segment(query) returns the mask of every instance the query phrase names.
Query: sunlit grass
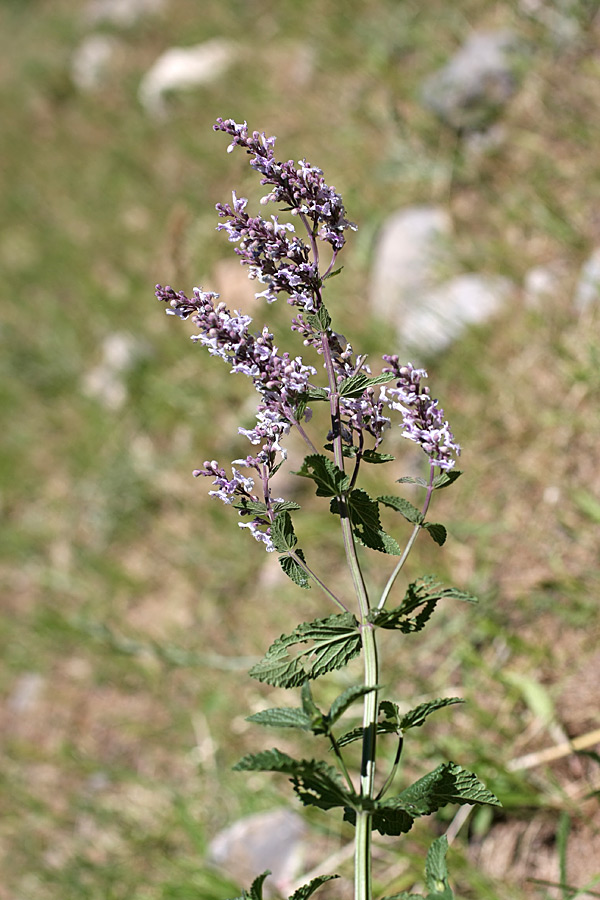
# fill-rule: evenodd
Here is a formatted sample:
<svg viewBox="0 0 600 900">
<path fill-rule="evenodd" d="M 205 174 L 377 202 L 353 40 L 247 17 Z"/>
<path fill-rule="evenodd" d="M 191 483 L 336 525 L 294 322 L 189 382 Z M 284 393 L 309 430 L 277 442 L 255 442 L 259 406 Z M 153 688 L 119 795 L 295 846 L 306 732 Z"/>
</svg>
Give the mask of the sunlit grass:
<svg viewBox="0 0 600 900">
<path fill-rule="evenodd" d="M 167 15 L 125 32 L 105 26 L 123 45 L 106 87 L 91 95 L 77 93 L 68 74 L 72 53 L 86 32 L 72 3 L 3 3 L 0 15 L 2 189 L 0 247 L 4 289 L 0 397 L 5 425 L 0 455 L 3 525 L 0 541 L 2 673 L 5 819 L 0 831 L 4 891 L 29 898 L 225 898 L 235 890 L 204 866 L 207 843 L 217 829 L 258 808 L 284 802 L 284 784 L 264 778 L 251 789 L 228 768 L 266 737 L 242 722 L 247 710 L 267 701 L 266 690 L 247 679 L 242 665 L 297 620 L 324 613 L 320 596 L 296 592 L 190 473 L 207 458 L 231 459 L 245 451 L 236 435 L 240 406 L 251 419 L 244 384 L 201 354 L 152 297 L 155 281 L 210 288 L 216 266 L 232 249 L 214 229 L 213 206 L 233 189 L 258 196 L 242 156 L 224 154 L 225 140 L 210 129 L 216 115 L 231 115 L 278 136 L 282 156 L 307 156 L 344 195 L 349 216 L 361 226 L 329 291 L 348 338 L 376 355 L 392 351 L 387 323 L 372 322 L 365 297 L 373 241 L 384 216 L 406 203 L 444 203 L 454 216 L 458 268 L 508 275 L 519 283 L 529 266 L 557 259 L 566 267 L 564 289 L 541 311 L 525 310 L 519 296 L 500 322 L 472 333 L 430 367 L 431 380 L 464 447 L 464 476 L 450 500 L 441 496 L 435 517 L 449 525 L 450 540 L 442 552 L 424 537 L 413 570 L 428 569 L 481 595 L 479 611 L 445 608 L 438 629 L 419 643 L 416 669 L 399 658 L 389 672 L 412 697 L 455 685 L 470 703 L 427 729 L 416 757 L 435 764 L 447 755 L 479 771 L 505 802 L 504 822 L 540 815 L 553 824 L 577 776 L 568 767 L 507 775 L 502 766 L 520 752 L 523 733 L 536 749 L 553 741 L 523 697 L 507 687 L 503 672 L 527 673 L 559 702 L 568 672 L 592 655 L 597 640 L 600 350 L 597 319 L 576 321 L 569 308 L 579 265 L 597 240 L 598 106 L 600 92 L 591 31 L 561 56 L 540 24 L 520 18 L 509 3 L 335 3 L 329 0 L 260 4 L 227 0 L 209 5 L 173 0 Z M 532 48 L 521 89 L 502 117 L 507 137 L 493 153 L 478 159 L 418 105 L 419 83 L 478 25 L 518 27 Z M 200 42 L 220 34 L 239 43 L 239 59 L 221 83 L 174 98 L 167 122 L 152 122 L 136 100 L 139 79 L 163 48 Z M 136 339 L 140 353 L 125 377 L 127 401 L 117 410 L 84 393 L 85 375 L 101 362 L 103 339 L 118 331 Z M 532 889 L 489 878 L 468 862 L 495 824 L 474 820 L 471 850 L 458 840 L 450 863 L 461 897 L 533 897 Z M 303 483 L 297 495 L 308 510 L 302 544 L 322 553 L 322 569 L 342 572 L 342 550 Z M 408 873 L 394 875 L 398 856 L 390 845 L 377 864 L 382 891 L 408 890 L 421 873 L 426 827 L 410 844 Z M 258 327 L 269 316 L 285 336 L 288 309 L 253 309 Z M 370 559 L 367 576 L 381 583 L 383 560 Z M 42 677 L 29 699 L 22 693 L 31 672 Z M 585 722 L 598 727 L 597 707 Z"/>
</svg>

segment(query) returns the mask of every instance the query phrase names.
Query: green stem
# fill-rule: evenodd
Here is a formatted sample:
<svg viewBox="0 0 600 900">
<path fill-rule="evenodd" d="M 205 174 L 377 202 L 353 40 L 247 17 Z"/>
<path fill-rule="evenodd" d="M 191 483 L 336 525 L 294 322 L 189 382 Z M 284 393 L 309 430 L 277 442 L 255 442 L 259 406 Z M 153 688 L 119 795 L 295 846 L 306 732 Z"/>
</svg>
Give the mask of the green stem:
<svg viewBox="0 0 600 900">
<path fill-rule="evenodd" d="M 355 787 L 347 768 L 338 744 L 332 732 L 329 730 L 328 736 L 341 770 L 352 793 L 355 793 Z"/>
<path fill-rule="evenodd" d="M 322 590 L 339 608 L 345 612 L 349 612 L 348 608 L 325 584 L 312 570 L 300 556 L 291 549 L 288 554 L 303 570 Z"/>
<path fill-rule="evenodd" d="M 377 609 L 382 609 L 384 606 L 395 582 L 415 542 L 422 525 L 416 524 L 400 559 L 395 568 L 390 576 L 378 603 Z M 430 460 L 430 474 L 425 501 L 421 512 L 423 520 L 429 507 L 433 491 L 433 483 L 435 472 L 435 464 Z"/>
<path fill-rule="evenodd" d="M 376 759 L 376 733 L 378 709 L 378 695 L 376 690 L 365 695 L 363 705 L 363 743 L 360 782 L 360 793 L 363 800 L 372 800 L 374 795 L 374 783 Z M 372 812 L 365 809 L 357 811 L 355 839 L 355 900 L 371 900 L 372 895 L 371 857 Z M 377 647 L 374 627 L 369 622 L 362 622 L 361 631 L 363 645 L 364 673 L 365 686 L 372 687 L 377 685 L 379 680 Z"/>
<path fill-rule="evenodd" d="M 372 896 L 371 847 L 372 830 L 370 813 L 360 810 L 357 814 L 355 834 L 355 900 L 371 900 Z"/>
</svg>

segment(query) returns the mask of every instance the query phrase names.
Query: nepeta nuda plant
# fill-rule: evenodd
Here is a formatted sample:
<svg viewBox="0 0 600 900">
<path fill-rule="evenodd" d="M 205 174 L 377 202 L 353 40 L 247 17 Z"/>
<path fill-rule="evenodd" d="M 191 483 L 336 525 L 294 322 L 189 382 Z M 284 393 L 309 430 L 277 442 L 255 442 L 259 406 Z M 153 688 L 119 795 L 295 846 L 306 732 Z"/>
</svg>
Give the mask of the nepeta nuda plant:
<svg viewBox="0 0 600 900">
<path fill-rule="evenodd" d="M 415 820 L 449 803 L 498 804 L 496 797 L 470 772 L 449 761 L 396 794 L 389 795 L 401 757 L 406 732 L 423 724 L 432 712 L 461 701 L 457 698 L 434 699 L 408 710 L 392 699 L 381 699 L 377 630 L 392 629 L 406 637 L 424 628 L 441 598 L 472 599 L 467 593 L 441 586 L 431 575 L 407 585 L 404 596 L 389 607 L 396 581 L 419 532 L 424 529 L 441 546 L 447 536 L 443 526 L 425 520 L 434 491 L 450 486 L 460 476 L 454 464 L 460 450 L 442 410 L 426 385 L 427 372 L 385 354 L 378 373 L 335 331 L 322 295 L 345 243 L 345 232 L 356 227 L 347 219 L 341 197 L 325 182 L 322 171 L 306 162 L 276 161 L 273 138 L 220 118 L 213 128 L 230 136 L 229 151 L 242 147 L 267 190 L 260 204 L 274 204 L 286 213 L 286 221 L 248 214 L 247 200 L 232 194 L 232 202 L 217 205 L 220 224 L 249 273 L 263 289 L 255 295 L 270 304 L 283 294 L 294 311 L 290 329 L 300 334 L 313 362 L 279 351 L 267 326 L 253 332 L 250 317 L 227 307 L 216 294 L 195 288 L 191 297 L 158 284 L 155 295 L 168 304 L 168 314 L 191 320 L 199 331 L 191 338 L 250 379 L 259 396 L 255 424 L 251 429 L 238 428 L 254 448 L 246 458 L 234 460 L 229 471 L 213 459 L 193 474 L 212 479 L 212 495 L 237 509 L 240 523 L 269 552 L 277 552 L 283 570 L 301 589 L 316 584 L 337 610 L 323 618 L 301 624 L 275 641 L 249 675 L 275 687 L 301 688 L 301 705 L 263 710 L 249 719 L 272 728 L 296 729 L 326 738 L 334 765 L 321 759 L 296 759 L 276 749 L 245 756 L 235 767 L 238 771 L 273 771 L 287 774 L 301 803 L 325 810 L 341 808 L 345 820 L 355 826 L 355 900 L 372 900 L 371 832 L 398 836 L 409 831 Z M 352 596 L 342 594 L 319 573 L 319 560 L 308 559 L 298 544 L 293 518 L 300 508 L 296 502 L 272 495 L 271 480 L 286 458 L 285 439 L 295 427 L 310 450 L 296 475 L 311 480 L 339 525 L 353 588 Z M 357 485 L 363 465 L 384 464 L 394 458 L 379 449 L 390 428 L 397 422 L 406 438 L 420 446 L 427 460 L 426 477 L 398 479 L 420 486 L 425 494 L 420 509 L 394 493 L 373 497 Z M 363 654 L 364 681 L 343 691 L 325 713 L 313 699 L 310 683 Z M 444 836 L 433 842 L 426 863 L 428 898 L 452 898 L 445 862 L 447 843 Z M 358 547 L 398 557 L 380 596 L 374 596 L 363 576 Z M 395 510 L 412 527 L 403 545 L 381 527 L 380 506 Z M 397 747 L 391 771 L 376 774 L 377 737 L 390 734 Z M 331 423 L 327 435 L 311 435 L 311 404 L 328 403 Z M 344 729 L 341 718 L 358 702 L 363 704 L 362 725 Z M 322 875 L 295 892 L 292 900 L 304 900 L 334 875 Z M 356 741 L 363 745 L 360 769 L 354 774 L 345 749 Z M 266 873 L 261 874 L 240 900 L 261 900 Z M 393 899 L 418 897 L 404 892 Z"/>
</svg>

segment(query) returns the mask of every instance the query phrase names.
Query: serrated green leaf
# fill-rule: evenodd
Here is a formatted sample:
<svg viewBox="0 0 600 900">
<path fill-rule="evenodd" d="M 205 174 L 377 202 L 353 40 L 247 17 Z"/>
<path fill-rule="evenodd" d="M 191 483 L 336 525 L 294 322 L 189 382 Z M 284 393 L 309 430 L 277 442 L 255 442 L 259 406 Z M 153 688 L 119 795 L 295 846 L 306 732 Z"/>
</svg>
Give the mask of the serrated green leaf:
<svg viewBox="0 0 600 900">
<path fill-rule="evenodd" d="M 340 877 L 336 874 L 332 875 L 318 876 L 305 885 L 296 890 L 293 895 L 290 896 L 289 900 L 307 900 L 321 885 L 330 880 Z"/>
<path fill-rule="evenodd" d="M 337 467 L 333 461 L 320 454 L 312 454 L 305 458 L 301 467 L 295 474 L 299 476 L 309 478 L 314 481 L 317 486 L 316 496 L 329 497 L 334 497 L 344 494 L 350 487 L 350 477 Z"/>
<path fill-rule="evenodd" d="M 267 512 L 267 507 L 265 503 L 258 501 L 253 501 L 246 498 L 242 498 L 230 504 L 236 509 L 245 511 L 254 516 L 263 514 Z"/>
<path fill-rule="evenodd" d="M 428 893 L 426 897 L 411 893 L 403 892 L 382 898 L 382 900 L 454 900 L 454 896 L 448 882 L 448 873 L 445 858 L 448 847 L 447 837 L 443 836 L 433 841 L 427 854 L 425 871 Z"/>
<path fill-rule="evenodd" d="M 341 381 L 338 389 L 340 396 L 348 398 L 360 398 L 366 389 L 374 385 L 389 383 L 394 377 L 393 373 L 386 373 L 376 376 L 369 376 L 361 372 L 359 372 Z"/>
<path fill-rule="evenodd" d="M 328 720 L 332 726 L 347 710 L 357 700 L 369 693 L 373 692 L 378 687 L 368 687 L 357 685 L 348 688 L 334 700 L 328 714 Z"/>
<path fill-rule="evenodd" d="M 445 527 L 440 524 L 424 522 L 422 526 L 429 533 L 432 538 L 439 546 L 443 546 L 447 537 L 447 531 Z"/>
<path fill-rule="evenodd" d="M 325 673 L 342 667 L 361 652 L 361 640 L 357 621 L 351 613 L 344 613 L 300 625 L 290 635 L 283 635 L 273 643 L 262 660 L 251 669 L 249 674 L 258 680 L 279 687 L 300 687 L 306 680 L 316 678 Z M 309 643 L 310 647 L 300 650 L 295 656 L 290 656 L 288 649 L 297 645 Z"/>
<path fill-rule="evenodd" d="M 246 719 L 247 721 L 271 727 L 288 728 L 297 728 L 306 731 L 311 731 L 311 723 L 310 718 L 302 709 L 294 708 L 272 708 L 257 712 Z"/>
<path fill-rule="evenodd" d="M 396 629 L 406 633 L 413 633 L 421 630 L 429 619 L 440 599 L 457 599 L 469 602 L 476 602 L 476 598 L 467 592 L 461 591 L 455 588 L 443 588 L 439 582 L 432 576 L 425 576 L 418 581 L 409 584 L 404 599 L 399 606 L 391 610 L 374 610 L 369 616 L 369 621 L 379 627 L 387 629 Z M 417 614 L 413 615 L 418 610 Z"/>
<path fill-rule="evenodd" d="M 423 514 L 407 500 L 404 498 L 387 495 L 377 497 L 377 501 L 401 513 L 401 515 L 411 523 L 421 525 L 423 524 Z"/>
<path fill-rule="evenodd" d="M 314 314 L 308 314 L 306 318 L 307 323 L 324 332 L 328 330 L 331 324 L 331 318 L 326 308 L 323 306 Z"/>
<path fill-rule="evenodd" d="M 295 792 L 304 805 L 313 805 L 323 809 L 351 806 L 358 802 L 358 798 L 346 789 L 336 769 L 320 760 L 296 760 L 274 748 L 257 754 L 247 755 L 234 766 L 235 771 L 274 771 L 289 775 Z"/>
<path fill-rule="evenodd" d="M 241 897 L 235 898 L 235 900 L 263 900 L 262 887 L 265 880 L 271 873 L 271 870 L 266 870 L 253 881 L 249 892 L 243 890 Z"/>
<path fill-rule="evenodd" d="M 444 835 L 432 842 L 426 857 L 425 871 L 427 888 L 430 892 L 430 897 L 452 897 L 452 893 L 449 889 L 448 880 L 448 871 L 446 861 L 446 856 L 448 848 L 448 842 L 446 836 Z"/>
<path fill-rule="evenodd" d="M 401 549 L 396 541 L 382 529 L 379 514 L 378 504 L 364 491 L 360 489 L 355 489 L 346 498 L 354 536 L 360 543 L 369 548 L 391 555 L 401 555 Z M 339 505 L 336 497 L 331 502 L 330 509 L 335 514 L 339 514 Z"/>
<path fill-rule="evenodd" d="M 303 396 L 305 396 L 308 401 L 325 401 L 329 400 L 329 390 L 325 388 L 321 387 L 317 387 L 309 386 L 304 393 Z"/>
<path fill-rule="evenodd" d="M 278 557 L 278 560 L 284 572 L 295 584 L 304 589 L 311 589 L 311 583 L 308 575 L 296 559 L 288 555 Z M 305 561 L 304 552 L 300 549 L 296 549 L 294 552 L 296 556 Z"/>
<path fill-rule="evenodd" d="M 396 458 L 391 454 L 380 453 L 373 450 L 368 449 L 363 452 L 362 459 L 364 462 L 372 464 L 381 464 L 392 461 Z"/>
<path fill-rule="evenodd" d="M 439 698 L 425 702 L 412 709 L 401 717 L 398 722 L 399 728 L 403 731 L 423 725 L 429 715 L 437 710 L 447 706 L 465 702 L 460 698 L 452 697 L 450 698 Z"/>
<path fill-rule="evenodd" d="M 447 471 L 442 471 L 433 479 L 433 488 L 438 490 L 446 487 L 455 482 L 462 474 L 462 472 L 458 470 L 451 470 Z"/>
<path fill-rule="evenodd" d="M 442 764 L 406 789 L 397 797 L 386 802 L 409 812 L 415 817 L 430 814 L 448 804 L 483 804 L 501 806 L 499 799 L 481 783 L 475 774 L 454 763 L 450 762 Z"/>
<path fill-rule="evenodd" d="M 281 552 L 286 551 L 293 550 L 297 543 L 297 539 L 295 535 L 291 517 L 287 511 L 278 514 L 272 524 L 270 529 L 271 539 L 276 550 Z"/>
<path fill-rule="evenodd" d="M 271 506 L 274 513 L 278 513 L 291 510 L 297 510 L 301 508 L 299 504 L 293 501 L 285 500 L 280 501 L 274 501 Z"/>
</svg>

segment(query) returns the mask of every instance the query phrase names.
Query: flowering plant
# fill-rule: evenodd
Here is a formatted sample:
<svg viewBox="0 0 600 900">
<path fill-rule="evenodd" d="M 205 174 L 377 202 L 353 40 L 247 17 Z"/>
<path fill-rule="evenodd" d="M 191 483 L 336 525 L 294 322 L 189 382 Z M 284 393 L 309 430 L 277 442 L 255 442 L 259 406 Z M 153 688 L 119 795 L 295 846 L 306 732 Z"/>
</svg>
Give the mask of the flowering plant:
<svg viewBox="0 0 600 900">
<path fill-rule="evenodd" d="M 260 203 L 280 205 L 292 221 L 248 215 L 246 199 L 232 195 L 232 204 L 218 204 L 219 229 L 226 232 L 249 275 L 264 287 L 257 295 L 272 304 L 282 293 L 296 310 L 290 326 L 323 364 L 318 368 L 279 350 L 267 325 L 259 332 L 250 331 L 251 317 L 229 310 L 216 294 L 195 288 L 192 297 L 157 284 L 156 296 L 168 304 L 168 314 L 191 320 L 199 331 L 192 338 L 251 380 L 259 396 L 255 427 L 239 430 L 257 450 L 233 462 L 230 473 L 213 459 L 193 474 L 213 479 L 212 495 L 237 509 L 243 527 L 270 552 L 277 552 L 284 573 L 302 589 L 316 584 L 338 610 L 327 617 L 303 623 L 275 641 L 249 675 L 272 686 L 301 689 L 301 706 L 268 709 L 251 716 L 249 720 L 274 728 L 297 729 L 327 738 L 336 766 L 317 759 L 295 759 L 277 749 L 247 755 L 234 767 L 240 771 L 272 771 L 287 774 L 301 803 L 325 810 L 342 808 L 344 819 L 355 826 L 355 900 L 372 899 L 371 840 L 373 831 L 398 836 L 409 831 L 415 820 L 449 803 L 498 805 L 498 799 L 470 772 L 451 762 L 445 763 L 393 796 L 388 796 L 403 750 L 405 732 L 424 724 L 430 713 L 461 701 L 454 697 L 430 700 L 405 712 L 395 700 L 381 699 L 377 633 L 382 628 L 408 635 L 423 630 L 441 599 L 473 600 L 467 593 L 440 585 L 431 575 L 408 584 L 403 598 L 392 608 L 385 606 L 419 532 L 424 529 L 439 546 L 446 541 L 446 528 L 426 520 L 433 493 L 452 484 L 460 475 L 454 465 L 460 450 L 442 410 L 425 384 L 427 372 L 386 354 L 378 374 L 334 328 L 322 295 L 345 243 L 345 231 L 357 227 L 347 219 L 341 196 L 325 182 L 322 171 L 306 162 L 280 162 L 275 159 L 274 139 L 229 120 L 218 119 L 213 128 L 230 136 L 229 151 L 243 147 L 268 191 Z M 271 480 L 286 459 L 285 438 L 295 427 L 310 450 L 296 474 L 315 483 L 317 497 L 329 498 L 329 511 L 339 522 L 354 596 L 340 596 L 319 576 L 298 545 L 292 514 L 301 508 L 296 502 L 272 495 Z M 378 449 L 396 417 L 404 436 L 421 447 L 429 461 L 426 478 L 403 477 L 398 482 L 415 484 L 425 491 L 421 509 L 393 493 L 372 497 L 356 484 L 363 465 L 384 464 L 394 458 Z M 363 654 L 364 681 L 343 691 L 325 713 L 314 701 L 310 683 Z M 358 546 L 399 558 L 379 598 L 372 598 L 361 568 Z M 444 836 L 433 842 L 426 861 L 427 898 L 452 898 L 445 861 L 447 842 Z M 381 527 L 381 506 L 397 511 L 413 527 L 403 547 Z M 309 434 L 312 404 L 322 402 L 329 405 L 330 429 L 320 450 Z M 393 765 L 384 778 L 376 778 L 377 736 L 392 735 L 398 744 Z M 344 749 L 355 741 L 363 744 L 360 772 L 351 774 Z M 339 721 L 359 701 L 363 706 L 361 726 L 339 731 Z M 304 900 L 335 875 L 321 875 L 295 892 L 292 900 Z M 261 900 L 266 873 L 262 873 L 239 900 Z M 384 900 L 409 900 L 419 895 L 400 893 Z M 318 382 L 319 368 L 325 372 L 324 384 Z"/>
</svg>

